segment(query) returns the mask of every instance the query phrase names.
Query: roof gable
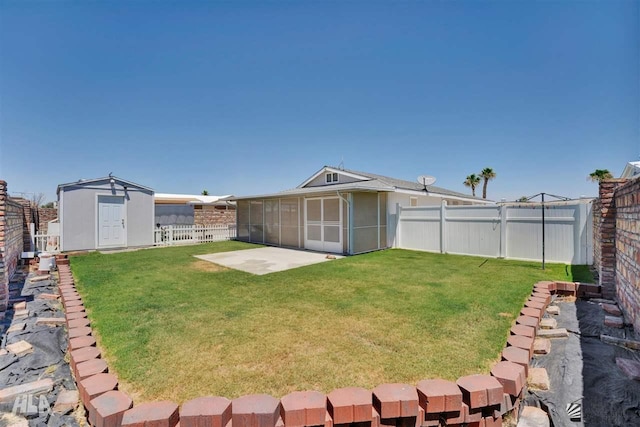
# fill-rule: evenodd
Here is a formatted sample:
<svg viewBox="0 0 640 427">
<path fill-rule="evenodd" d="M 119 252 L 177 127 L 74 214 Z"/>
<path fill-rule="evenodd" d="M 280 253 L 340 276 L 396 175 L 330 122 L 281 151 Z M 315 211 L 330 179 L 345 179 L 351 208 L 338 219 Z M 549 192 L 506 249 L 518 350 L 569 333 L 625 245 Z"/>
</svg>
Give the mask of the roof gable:
<svg viewBox="0 0 640 427">
<path fill-rule="evenodd" d="M 121 185 L 133 188 L 136 188 L 154 193 L 154 190 L 148 187 L 126 180 L 119 178 L 115 176 L 108 176 L 106 177 L 90 179 L 81 179 L 77 181 L 63 184 L 59 184 L 57 188 L 57 194 L 63 189 L 69 187 L 79 187 L 91 184 L 96 184 L 102 182 L 107 182 L 113 179 L 116 182 L 121 184 Z"/>
<path fill-rule="evenodd" d="M 366 176 L 342 169 L 327 166 L 325 166 L 298 186 L 296 188 L 314 187 L 324 185 L 333 185 L 343 183 L 366 181 L 372 179 Z M 327 173 L 338 174 L 338 180 L 334 182 L 328 183 L 325 178 Z"/>
<path fill-rule="evenodd" d="M 629 162 L 626 164 L 620 177 L 623 178 L 631 178 L 640 175 L 640 161 L 632 161 L 634 162 Z"/>
<path fill-rule="evenodd" d="M 328 187 L 333 185 L 350 183 L 367 182 L 385 188 L 392 188 L 400 191 L 405 190 L 411 191 L 424 192 L 425 186 L 417 182 L 403 180 L 391 177 L 375 174 L 336 167 L 329 166 L 325 166 L 297 187 L 297 189 L 316 187 Z M 485 202 L 492 202 L 487 200 L 439 187 L 428 185 L 425 190 L 435 196 L 447 196 Z M 336 173 L 348 179 L 340 179 L 336 182 L 328 183 L 325 180 L 325 173 Z"/>
</svg>

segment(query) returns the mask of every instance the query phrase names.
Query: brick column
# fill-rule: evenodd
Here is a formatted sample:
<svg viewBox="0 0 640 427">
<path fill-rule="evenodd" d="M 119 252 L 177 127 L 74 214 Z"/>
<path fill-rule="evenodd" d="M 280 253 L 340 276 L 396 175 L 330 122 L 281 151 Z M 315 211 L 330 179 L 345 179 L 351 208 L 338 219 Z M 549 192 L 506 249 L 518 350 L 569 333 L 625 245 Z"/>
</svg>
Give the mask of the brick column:
<svg viewBox="0 0 640 427">
<path fill-rule="evenodd" d="M 599 283 L 603 288 L 603 296 L 606 298 L 615 298 L 616 292 L 615 288 L 616 268 L 616 209 L 614 196 L 616 189 L 625 183 L 627 179 L 610 179 L 600 182 L 599 189 L 599 201 L 598 205 L 599 209 L 594 209 L 594 239 L 595 245 L 594 263 L 598 270 L 599 278 Z"/>
</svg>

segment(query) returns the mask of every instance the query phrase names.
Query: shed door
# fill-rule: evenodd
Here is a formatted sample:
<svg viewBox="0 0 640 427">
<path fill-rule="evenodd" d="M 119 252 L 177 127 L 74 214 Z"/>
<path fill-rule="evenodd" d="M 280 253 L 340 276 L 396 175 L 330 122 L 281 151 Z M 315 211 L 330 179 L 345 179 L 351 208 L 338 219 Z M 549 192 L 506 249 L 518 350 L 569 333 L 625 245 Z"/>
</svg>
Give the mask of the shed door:
<svg viewBox="0 0 640 427">
<path fill-rule="evenodd" d="M 121 247 L 126 246 L 126 228 L 124 211 L 124 197 L 116 196 L 98 196 L 98 247 Z"/>
<path fill-rule="evenodd" d="M 337 197 L 326 197 L 324 198 L 314 198 L 305 200 L 305 248 L 307 249 L 328 252 L 343 253 L 342 234 L 342 217 L 341 200 Z"/>
</svg>

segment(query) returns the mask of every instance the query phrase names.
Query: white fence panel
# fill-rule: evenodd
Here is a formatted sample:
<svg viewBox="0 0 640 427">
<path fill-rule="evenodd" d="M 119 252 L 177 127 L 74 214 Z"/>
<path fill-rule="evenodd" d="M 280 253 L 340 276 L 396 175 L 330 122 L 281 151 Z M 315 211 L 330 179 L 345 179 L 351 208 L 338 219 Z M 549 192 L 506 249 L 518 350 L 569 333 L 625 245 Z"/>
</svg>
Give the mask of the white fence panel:
<svg viewBox="0 0 640 427">
<path fill-rule="evenodd" d="M 401 248 L 439 252 L 441 249 L 441 207 L 411 207 L 403 208 L 399 216 L 399 226 L 403 233 L 396 233 L 400 240 L 399 244 Z"/>
<path fill-rule="evenodd" d="M 542 205 L 537 203 L 493 206 L 481 206 L 397 207 L 396 247 L 426 251 L 541 261 L 542 257 Z M 593 259 L 592 224 L 592 203 L 588 201 L 572 201 L 554 204 L 550 203 L 545 204 L 545 261 L 578 264 L 591 264 Z"/>
<path fill-rule="evenodd" d="M 59 235 L 55 234 L 34 234 L 35 251 L 39 252 L 60 253 L 60 239 Z"/>
<path fill-rule="evenodd" d="M 208 226 L 186 225 L 168 225 L 154 229 L 154 245 L 159 246 L 166 246 L 180 244 L 191 244 L 209 242 L 214 242 L 228 240 L 232 239 L 236 237 L 236 229 L 235 225 L 214 225 Z"/>
<path fill-rule="evenodd" d="M 473 254 L 494 257 L 500 257 L 501 239 L 501 225 L 500 206 L 457 206 L 446 208 L 445 220 L 446 224 L 446 251 L 450 253 L 463 254 Z"/>
</svg>

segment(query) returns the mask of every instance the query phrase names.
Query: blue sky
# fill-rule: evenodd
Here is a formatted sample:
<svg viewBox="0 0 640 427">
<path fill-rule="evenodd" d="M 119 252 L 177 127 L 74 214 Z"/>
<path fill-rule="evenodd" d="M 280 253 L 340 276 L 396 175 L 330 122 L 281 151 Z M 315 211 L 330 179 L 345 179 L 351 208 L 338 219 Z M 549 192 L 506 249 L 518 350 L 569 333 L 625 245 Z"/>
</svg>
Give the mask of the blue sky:
<svg viewBox="0 0 640 427">
<path fill-rule="evenodd" d="M 498 177 L 489 186 L 489 199 L 512 199 L 542 191 L 572 197 L 597 194 L 597 186 L 585 179 L 595 168 L 606 168 L 618 176 L 627 161 L 640 159 L 640 2 L 611 1 L 297 2 L 49 2 L 0 0 L 0 178 L 8 181 L 10 192 L 42 192 L 53 201 L 57 184 L 113 174 L 163 192 L 249 195 L 293 188 L 324 165 L 337 165 L 343 159 L 347 168 L 412 180 L 420 174 L 435 175 L 439 186 L 469 193 L 462 183 L 467 175 L 492 166 Z"/>
</svg>

